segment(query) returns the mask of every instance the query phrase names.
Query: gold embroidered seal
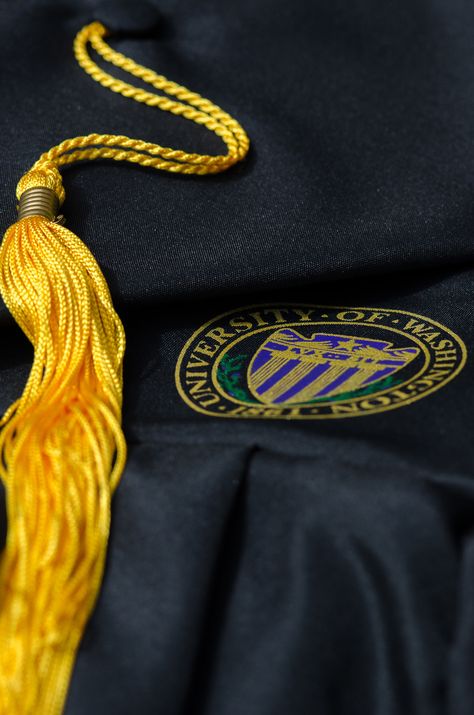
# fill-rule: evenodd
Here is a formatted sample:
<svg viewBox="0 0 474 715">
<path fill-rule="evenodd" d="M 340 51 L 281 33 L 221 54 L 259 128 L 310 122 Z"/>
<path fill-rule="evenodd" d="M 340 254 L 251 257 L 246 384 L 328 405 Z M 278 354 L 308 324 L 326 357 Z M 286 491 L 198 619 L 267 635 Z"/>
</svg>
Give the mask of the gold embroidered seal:
<svg viewBox="0 0 474 715">
<path fill-rule="evenodd" d="M 320 419 L 351 417 L 372 414 L 408 405 L 438 390 L 454 378 L 464 366 L 468 354 L 463 341 L 451 330 L 430 318 L 401 310 L 303 305 L 276 304 L 240 308 L 216 317 L 197 330 L 183 347 L 176 366 L 176 383 L 179 394 L 188 405 L 199 412 L 212 416 L 243 418 Z"/>
</svg>

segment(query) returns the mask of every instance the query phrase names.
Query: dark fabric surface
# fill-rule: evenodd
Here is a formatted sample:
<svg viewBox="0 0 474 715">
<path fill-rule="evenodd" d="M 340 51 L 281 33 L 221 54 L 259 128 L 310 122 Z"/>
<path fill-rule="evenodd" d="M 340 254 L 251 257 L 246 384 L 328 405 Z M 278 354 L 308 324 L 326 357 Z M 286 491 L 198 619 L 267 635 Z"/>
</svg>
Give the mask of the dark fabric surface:
<svg viewBox="0 0 474 715">
<path fill-rule="evenodd" d="M 110 550 L 103 591 L 80 650 L 65 714 L 122 715 L 467 715 L 474 711 L 474 506 L 471 361 L 450 385 L 407 407 L 354 419 L 323 421 L 224 420 L 196 414 L 178 397 L 173 372 L 182 345 L 199 326 L 225 310 L 274 300 L 348 306 L 368 305 L 426 315 L 459 333 L 470 351 L 474 342 L 472 318 L 474 194 L 474 6 L 460 0 L 291 0 L 161 0 L 161 22 L 155 34 L 113 41 L 125 54 L 211 98 L 240 120 L 253 140 L 248 161 L 222 176 L 186 178 L 101 161 L 65 170 L 67 225 L 89 245 L 104 271 L 129 335 L 125 372 L 125 427 L 130 447 L 129 463 L 115 498 Z M 76 0 L 3 0 L 0 5 L 1 141 L 0 207 L 4 227 L 13 221 L 15 182 L 44 150 L 68 137 L 95 132 L 120 133 L 194 151 L 219 152 L 219 140 L 192 124 L 109 93 L 80 71 L 72 54 L 72 38 L 81 25 L 99 16 L 99 3 Z M 20 395 L 31 361 L 31 349 L 2 304 L 0 308 L 0 408 Z M 138 28 L 139 0 L 117 8 L 117 26 L 122 27 L 126 7 Z"/>
</svg>

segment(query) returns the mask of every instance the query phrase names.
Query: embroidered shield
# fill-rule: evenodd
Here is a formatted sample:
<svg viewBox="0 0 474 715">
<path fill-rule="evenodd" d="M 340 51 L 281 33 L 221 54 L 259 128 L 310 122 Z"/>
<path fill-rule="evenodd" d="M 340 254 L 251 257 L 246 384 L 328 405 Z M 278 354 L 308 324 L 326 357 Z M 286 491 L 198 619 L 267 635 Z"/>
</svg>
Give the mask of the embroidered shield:
<svg viewBox="0 0 474 715">
<path fill-rule="evenodd" d="M 420 352 L 418 348 L 412 347 L 392 348 L 394 343 L 357 337 L 315 332 L 309 339 L 291 328 L 274 332 L 258 349 L 249 365 L 248 382 L 253 395 L 266 404 L 289 404 L 306 402 L 320 398 L 332 398 L 342 393 L 353 392 L 394 374 L 410 363 Z"/>
</svg>

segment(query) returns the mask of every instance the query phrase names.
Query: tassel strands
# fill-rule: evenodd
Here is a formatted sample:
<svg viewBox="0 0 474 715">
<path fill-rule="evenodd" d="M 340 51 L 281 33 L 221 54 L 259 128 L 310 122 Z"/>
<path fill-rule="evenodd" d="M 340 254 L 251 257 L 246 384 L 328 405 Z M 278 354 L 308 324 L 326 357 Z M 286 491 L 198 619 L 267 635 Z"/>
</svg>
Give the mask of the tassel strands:
<svg viewBox="0 0 474 715">
<path fill-rule="evenodd" d="M 0 286 L 5 303 L 34 347 L 34 362 L 22 397 L 6 412 L 0 434 L 1 474 L 7 493 L 8 534 L 0 572 L 0 715 L 52 715 L 62 711 L 75 653 L 99 590 L 108 540 L 111 496 L 124 466 L 126 449 L 120 425 L 122 394 L 122 365 L 125 343 L 123 327 L 114 310 L 106 283 L 90 251 L 71 231 L 41 215 L 23 217 L 7 231 L 0 252 Z M 54 169 L 42 175 L 38 170 L 26 182 L 48 181 Z"/>
</svg>

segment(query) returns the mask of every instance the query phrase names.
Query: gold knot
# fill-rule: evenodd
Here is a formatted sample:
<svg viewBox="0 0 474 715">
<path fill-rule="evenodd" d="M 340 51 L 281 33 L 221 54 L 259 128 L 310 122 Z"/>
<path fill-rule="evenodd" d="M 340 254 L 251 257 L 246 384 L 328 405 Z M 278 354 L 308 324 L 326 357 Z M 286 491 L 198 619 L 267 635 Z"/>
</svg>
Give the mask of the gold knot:
<svg viewBox="0 0 474 715">
<path fill-rule="evenodd" d="M 58 200 L 59 206 L 63 203 L 65 196 L 65 192 L 62 183 L 61 175 L 57 167 L 51 163 L 45 163 L 38 166 L 36 165 L 20 179 L 17 185 L 16 194 L 18 200 L 20 200 L 22 194 L 29 189 L 43 187 L 49 189 L 54 192 Z"/>
</svg>

